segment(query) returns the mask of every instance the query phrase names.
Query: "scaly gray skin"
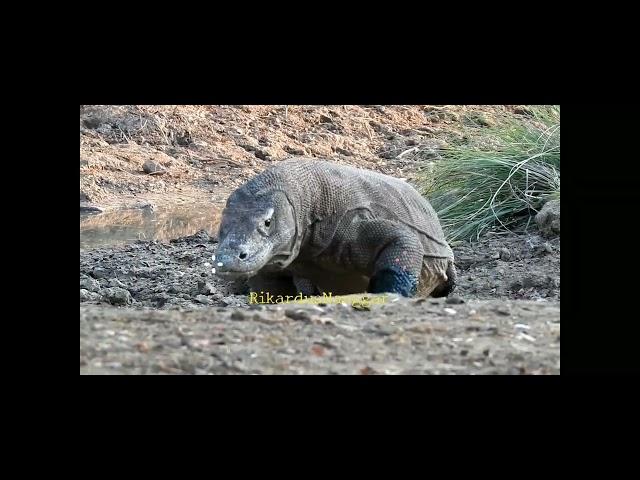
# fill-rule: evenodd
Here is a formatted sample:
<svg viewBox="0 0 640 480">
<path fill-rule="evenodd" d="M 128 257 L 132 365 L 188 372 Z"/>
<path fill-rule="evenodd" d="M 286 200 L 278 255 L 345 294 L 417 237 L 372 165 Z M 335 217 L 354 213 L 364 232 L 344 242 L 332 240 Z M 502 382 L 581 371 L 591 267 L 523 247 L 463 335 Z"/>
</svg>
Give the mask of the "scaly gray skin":
<svg viewBox="0 0 640 480">
<path fill-rule="evenodd" d="M 455 271 L 452 251 L 446 242 L 437 216 L 428 202 L 407 183 L 386 175 L 333 163 L 299 157 L 278 163 L 247 182 L 232 193 L 223 212 L 219 232 L 219 243 L 215 259 L 217 274 L 231 279 L 248 278 L 251 291 L 264 291 L 275 295 L 318 294 L 324 292 L 336 294 L 357 293 L 367 291 L 374 293 L 389 292 L 410 296 L 418 293 L 436 296 L 447 296 L 455 286 Z"/>
</svg>

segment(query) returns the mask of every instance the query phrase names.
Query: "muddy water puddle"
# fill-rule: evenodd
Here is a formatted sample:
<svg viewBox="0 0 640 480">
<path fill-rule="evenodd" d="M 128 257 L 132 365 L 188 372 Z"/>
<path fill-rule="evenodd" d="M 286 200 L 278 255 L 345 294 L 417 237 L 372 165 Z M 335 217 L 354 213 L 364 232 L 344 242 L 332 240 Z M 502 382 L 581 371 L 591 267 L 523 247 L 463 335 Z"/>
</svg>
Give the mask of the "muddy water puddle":
<svg viewBox="0 0 640 480">
<path fill-rule="evenodd" d="M 183 205 L 167 208 L 141 208 L 107 211 L 100 213 L 81 213 L 80 220 L 80 248 L 84 249 L 105 246 L 114 246 L 132 243 L 138 240 L 156 240 L 166 242 L 172 239 L 193 234 L 200 230 L 204 229 L 210 234 L 216 234 L 219 225 L 221 209 L 209 203 L 194 205 Z"/>
</svg>

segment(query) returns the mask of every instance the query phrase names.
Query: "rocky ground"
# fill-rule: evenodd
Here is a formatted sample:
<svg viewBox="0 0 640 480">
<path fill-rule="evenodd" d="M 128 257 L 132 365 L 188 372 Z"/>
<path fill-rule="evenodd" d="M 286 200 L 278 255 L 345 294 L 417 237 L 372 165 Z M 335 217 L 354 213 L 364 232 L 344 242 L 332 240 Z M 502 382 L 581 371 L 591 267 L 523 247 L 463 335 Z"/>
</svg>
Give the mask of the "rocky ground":
<svg viewBox="0 0 640 480">
<path fill-rule="evenodd" d="M 120 309 L 82 304 L 80 310 L 80 374 L 419 374 L 558 374 L 560 369 L 559 351 L 560 333 L 559 304 L 555 302 L 488 300 L 449 305 L 442 299 L 409 299 L 388 297 L 386 303 L 357 308 L 351 305 L 333 304 L 325 306 L 256 306 L 246 309 L 212 307 L 189 311 Z"/>
<path fill-rule="evenodd" d="M 165 309 L 189 308 L 196 309 L 212 306 L 247 306 L 248 296 L 236 294 L 238 288 L 211 274 L 212 256 L 216 250 L 216 240 L 202 230 L 194 235 L 164 243 L 157 241 L 139 241 L 126 246 L 96 248 L 82 251 L 80 255 L 80 302 Z M 560 301 L 559 239 L 546 240 L 538 235 L 485 240 L 475 245 L 454 248 L 458 270 L 458 284 L 455 294 L 466 299 L 521 299 L 547 301 Z"/>
<path fill-rule="evenodd" d="M 104 212 L 81 220 L 81 238 L 90 222 L 118 223 L 125 217 L 134 224 L 168 206 L 211 205 L 211 214 L 203 211 L 205 231 L 167 229 L 153 237 L 161 239 L 80 249 L 80 374 L 203 373 L 314 373 L 361 374 L 389 373 L 468 374 L 559 374 L 560 241 L 558 235 L 541 236 L 534 225 L 525 236 L 487 236 L 478 243 L 454 246 L 460 286 L 449 300 L 388 298 L 384 304 L 353 303 L 318 305 L 247 305 L 247 297 L 211 274 L 211 256 L 216 250 L 216 214 L 231 190 L 272 163 L 295 154 L 319 156 L 412 180 L 429 161 L 437 161 L 438 149 L 490 124 L 500 115 L 527 115 L 526 107 L 356 106 L 82 106 L 81 111 L 80 183 L 81 212 Z"/>
</svg>

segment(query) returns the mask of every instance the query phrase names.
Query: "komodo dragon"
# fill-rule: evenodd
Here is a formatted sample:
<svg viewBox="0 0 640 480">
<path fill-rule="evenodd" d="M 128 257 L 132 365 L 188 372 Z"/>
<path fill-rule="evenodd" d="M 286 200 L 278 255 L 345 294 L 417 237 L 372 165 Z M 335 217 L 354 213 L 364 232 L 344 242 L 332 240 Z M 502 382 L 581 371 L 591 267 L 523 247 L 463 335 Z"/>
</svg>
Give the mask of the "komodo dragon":
<svg viewBox="0 0 640 480">
<path fill-rule="evenodd" d="M 390 292 L 408 296 L 418 295 L 447 296 L 455 287 L 456 272 L 453 262 L 453 252 L 445 240 L 437 215 L 426 199 L 404 181 L 378 173 L 324 161 L 297 157 L 277 163 L 232 192 L 223 211 L 219 232 L 219 243 L 214 259 L 214 272 L 227 279 L 247 279 L 250 291 L 262 291 L 277 295 L 315 295 L 324 293 L 337 295 L 366 292 L 377 293 Z"/>
</svg>

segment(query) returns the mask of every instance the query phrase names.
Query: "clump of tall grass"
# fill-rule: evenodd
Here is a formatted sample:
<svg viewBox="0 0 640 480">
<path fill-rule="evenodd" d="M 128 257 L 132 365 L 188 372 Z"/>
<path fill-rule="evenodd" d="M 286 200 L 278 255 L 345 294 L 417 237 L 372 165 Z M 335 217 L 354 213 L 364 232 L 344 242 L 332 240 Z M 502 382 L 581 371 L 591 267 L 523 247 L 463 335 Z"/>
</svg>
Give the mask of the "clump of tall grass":
<svg viewBox="0 0 640 480">
<path fill-rule="evenodd" d="M 530 107 L 530 117 L 505 119 L 490 129 L 483 129 L 487 133 L 469 145 L 450 146 L 442 150 L 441 157 L 421 179 L 422 192 L 430 201 L 438 214 L 449 241 L 455 243 L 460 241 L 477 239 L 487 231 L 502 232 L 521 232 L 527 229 L 535 215 L 548 199 L 560 199 L 560 136 L 559 107 Z"/>
</svg>

